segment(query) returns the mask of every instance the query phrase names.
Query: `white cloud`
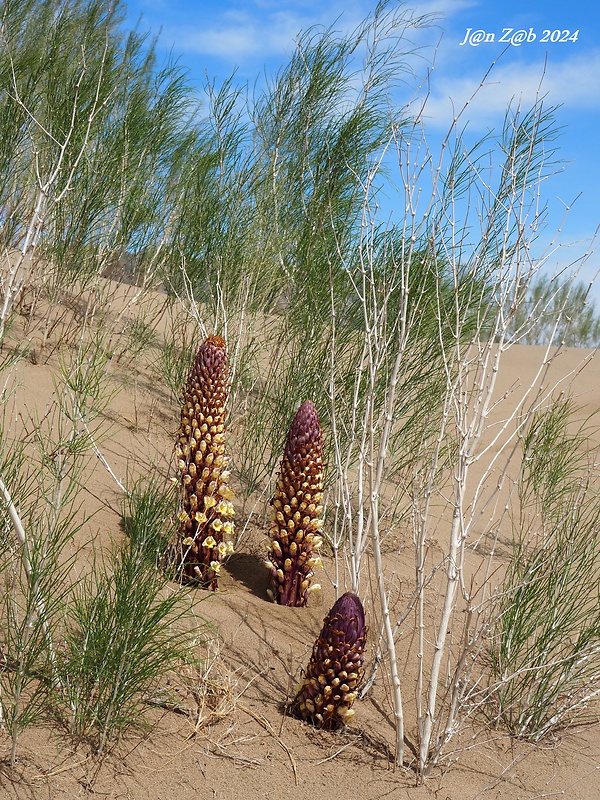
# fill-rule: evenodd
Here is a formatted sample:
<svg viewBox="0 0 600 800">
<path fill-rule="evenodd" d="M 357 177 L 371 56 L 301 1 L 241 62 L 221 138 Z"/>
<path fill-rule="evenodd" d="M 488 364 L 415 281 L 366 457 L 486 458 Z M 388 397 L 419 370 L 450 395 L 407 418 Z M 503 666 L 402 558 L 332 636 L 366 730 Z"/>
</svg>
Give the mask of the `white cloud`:
<svg viewBox="0 0 600 800">
<path fill-rule="evenodd" d="M 199 24 L 186 30 L 165 30 L 165 34 L 176 41 L 179 49 L 205 55 L 238 59 L 275 55 L 289 51 L 299 30 L 306 26 L 306 21 L 297 15 L 283 12 L 271 14 L 268 19 L 261 20 L 245 12 L 236 12 L 230 11 L 222 14 L 219 19 L 208 25 Z"/>
<path fill-rule="evenodd" d="M 207 16 L 205 12 L 191 17 L 185 26 L 165 24 L 162 37 L 174 43 L 178 51 L 235 60 L 239 62 L 244 59 L 265 58 L 289 54 L 298 34 L 313 26 L 334 27 L 342 33 L 349 33 L 355 30 L 374 9 L 373 4 L 367 0 L 335 0 L 326 4 L 320 0 L 306 0 L 302 2 L 271 2 L 267 0 L 251 0 L 236 9 L 224 6 Z M 416 16 L 432 14 L 439 18 L 440 22 L 460 10 L 475 5 L 474 0 L 428 0 L 413 10 Z M 392 14 L 399 10 L 392 2 L 389 9 Z M 411 13 L 411 7 L 407 7 L 407 15 Z M 419 39 L 420 35 L 416 33 L 414 38 Z M 437 40 L 437 34 L 432 38 Z"/>
<path fill-rule="evenodd" d="M 163 32 L 165 37 L 175 43 L 178 50 L 203 55 L 229 59 L 239 62 L 244 59 L 265 58 L 289 54 L 299 33 L 313 26 L 328 27 L 334 23 L 337 29 L 348 32 L 354 30 L 371 9 L 364 2 L 327 4 L 310 2 L 304 4 L 266 3 L 259 2 L 248 3 L 240 10 L 222 8 L 208 19 L 204 16 L 190 20 L 186 27 L 165 26 Z"/>
<path fill-rule="evenodd" d="M 448 18 L 455 14 L 468 8 L 474 8 L 480 4 L 476 0 L 430 0 L 419 4 L 417 9 L 419 13 L 428 13 L 441 14 L 444 18 Z"/>
<path fill-rule="evenodd" d="M 474 129 L 484 129 L 494 125 L 505 112 L 508 103 L 514 100 L 529 106 L 538 96 L 546 96 L 549 104 L 563 104 L 566 108 L 589 109 L 600 109 L 600 49 L 559 61 L 500 64 L 492 69 L 482 86 L 483 75 L 470 75 L 458 78 L 437 74 L 434 69 L 431 79 L 432 92 L 424 111 L 424 116 L 429 126 L 447 128 L 454 116 L 459 114 L 468 100 L 469 104 L 462 117 Z"/>
</svg>

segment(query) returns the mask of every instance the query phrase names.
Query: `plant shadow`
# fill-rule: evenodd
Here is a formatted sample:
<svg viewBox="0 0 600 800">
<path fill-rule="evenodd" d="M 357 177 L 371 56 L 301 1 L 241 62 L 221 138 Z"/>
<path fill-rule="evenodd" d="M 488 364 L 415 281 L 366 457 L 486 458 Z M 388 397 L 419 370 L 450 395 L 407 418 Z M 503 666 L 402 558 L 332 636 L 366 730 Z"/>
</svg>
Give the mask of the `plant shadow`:
<svg viewBox="0 0 600 800">
<path fill-rule="evenodd" d="M 268 602 L 267 588 L 269 583 L 269 573 L 262 559 L 257 555 L 246 553 L 236 553 L 229 558 L 224 566 L 233 579 L 245 585 L 253 595 Z"/>
</svg>

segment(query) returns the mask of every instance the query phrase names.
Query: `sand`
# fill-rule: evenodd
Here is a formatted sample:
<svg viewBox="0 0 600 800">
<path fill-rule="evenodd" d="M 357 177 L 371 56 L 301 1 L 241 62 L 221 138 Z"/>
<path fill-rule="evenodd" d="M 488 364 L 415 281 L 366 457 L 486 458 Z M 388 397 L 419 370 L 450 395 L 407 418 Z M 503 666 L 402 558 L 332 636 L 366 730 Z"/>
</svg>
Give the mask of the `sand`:
<svg viewBox="0 0 600 800">
<path fill-rule="evenodd" d="M 206 678 L 201 692 L 192 674 L 170 684 L 179 700 L 179 710 L 158 706 L 149 708 L 150 732 L 129 735 L 100 762 L 83 742 L 76 746 L 61 730 L 51 726 L 31 728 L 22 735 L 16 769 L 0 763 L 0 798 L 69 798 L 89 795 L 137 800 L 238 800 L 327 797 L 333 800 L 393 798 L 451 800 L 528 800 L 550 797 L 596 800 L 600 797 L 600 724 L 577 724 L 536 745 L 515 739 L 474 719 L 448 749 L 448 757 L 423 785 L 416 785 L 412 667 L 402 666 L 407 718 L 407 767 L 395 768 L 388 682 L 383 668 L 373 690 L 356 705 L 356 714 L 346 731 L 331 733 L 319 731 L 287 714 L 288 704 L 326 612 L 335 599 L 331 558 L 324 557 L 323 592 L 313 594 L 307 609 L 280 608 L 266 599 L 267 573 L 262 563 L 265 535 L 263 506 L 258 506 L 238 551 L 225 566 L 218 594 L 195 590 L 194 597 L 199 638 L 205 638 Z M 178 410 L 169 394 L 139 362 L 126 359 L 112 367 L 114 384 L 121 389 L 106 409 L 107 435 L 99 447 L 118 478 L 144 473 L 146 464 L 159 463 L 168 471 Z M 77 535 L 73 545 L 81 547 L 80 559 L 95 548 L 123 538 L 120 522 L 122 492 L 102 464 L 94 457 L 81 489 L 85 512 L 97 512 Z M 19 385 L 14 403 L 16 425 L 30 426 L 52 397 L 58 354 L 42 354 L 18 368 Z M 566 383 L 586 414 L 600 409 L 600 361 L 596 357 L 580 372 L 577 366 L 592 353 L 566 349 L 557 358 L 547 385 L 559 375 L 571 376 Z M 517 403 L 519 388 L 527 385 L 544 355 L 542 348 L 514 347 L 505 354 L 496 392 L 500 398 L 513 386 L 508 403 Z M 410 550 L 401 546 L 385 554 L 407 578 L 413 573 Z M 0 757 L 10 751 L 7 735 L 0 729 Z M 373 644 L 367 654 L 367 670 L 373 659 Z M 506 415 L 506 404 L 496 413 Z"/>
</svg>

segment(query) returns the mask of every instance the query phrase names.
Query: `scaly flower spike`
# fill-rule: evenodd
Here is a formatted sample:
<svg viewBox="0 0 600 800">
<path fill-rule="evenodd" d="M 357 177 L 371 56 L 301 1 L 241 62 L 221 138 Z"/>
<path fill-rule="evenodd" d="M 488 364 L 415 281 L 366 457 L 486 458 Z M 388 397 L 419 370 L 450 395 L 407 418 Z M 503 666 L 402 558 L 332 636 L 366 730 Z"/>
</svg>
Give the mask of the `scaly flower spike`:
<svg viewBox="0 0 600 800">
<path fill-rule="evenodd" d="M 334 730 L 346 724 L 355 713 L 351 707 L 358 694 L 358 689 L 363 673 L 363 658 L 366 636 L 364 611 L 361 601 L 355 594 L 346 593 L 338 599 L 326 617 L 320 634 L 313 647 L 312 655 L 303 680 L 297 689 L 297 693 L 292 705 L 295 715 L 324 729 Z"/>
<path fill-rule="evenodd" d="M 218 589 L 218 574 L 224 557 L 233 551 L 232 544 L 224 539 L 234 532 L 234 510 L 231 500 L 233 493 L 228 483 L 230 474 L 227 470 L 228 459 L 225 453 L 226 404 L 229 386 L 229 374 L 225 341 L 220 336 L 210 336 L 200 347 L 185 387 L 180 425 L 175 449 L 181 488 L 178 549 L 181 579 L 214 590 Z"/>
<path fill-rule="evenodd" d="M 295 607 L 305 606 L 310 592 L 320 588 L 318 584 L 312 584 L 313 568 L 322 564 L 317 550 L 323 545 L 320 533 L 322 527 L 323 451 L 322 432 L 316 408 L 311 401 L 305 401 L 299 408 L 290 427 L 285 448 L 273 503 L 273 523 L 270 529 L 270 542 L 266 564 L 271 573 L 271 586 L 267 593 L 278 604 Z"/>
</svg>

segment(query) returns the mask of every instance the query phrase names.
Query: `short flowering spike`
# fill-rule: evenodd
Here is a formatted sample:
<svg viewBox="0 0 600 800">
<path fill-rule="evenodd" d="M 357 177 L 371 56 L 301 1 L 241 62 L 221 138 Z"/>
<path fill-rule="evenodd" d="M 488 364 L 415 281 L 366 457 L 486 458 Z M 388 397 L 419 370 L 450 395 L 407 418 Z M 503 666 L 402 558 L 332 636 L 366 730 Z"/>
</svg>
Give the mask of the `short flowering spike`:
<svg viewBox="0 0 600 800">
<path fill-rule="evenodd" d="M 223 535 L 233 533 L 234 510 L 231 500 L 233 493 L 228 484 L 227 457 L 225 453 L 225 440 L 226 404 L 229 386 L 229 374 L 225 341 L 220 336 L 210 336 L 201 346 L 198 352 L 184 391 L 180 425 L 175 449 L 181 492 L 178 547 L 182 580 L 197 583 L 213 590 L 218 588 L 218 576 L 222 560 L 231 550 L 231 545 L 223 543 Z"/>
<path fill-rule="evenodd" d="M 322 543 L 320 532 L 322 528 L 323 448 L 321 427 L 315 405 L 309 400 L 299 406 L 289 431 L 282 461 L 273 503 L 273 522 L 270 529 L 270 542 L 266 564 L 271 574 L 271 585 L 268 594 L 278 604 L 297 607 L 306 605 L 311 588 L 312 569 L 319 564 L 318 550 Z"/>
<path fill-rule="evenodd" d="M 361 601 L 355 594 L 346 593 L 338 599 L 326 617 L 320 634 L 313 647 L 312 654 L 304 678 L 298 688 L 292 707 L 295 715 L 324 729 L 334 730 L 346 724 L 354 714 L 351 707 L 358 694 L 358 689 L 363 673 L 363 658 L 366 636 L 364 611 Z"/>
</svg>

